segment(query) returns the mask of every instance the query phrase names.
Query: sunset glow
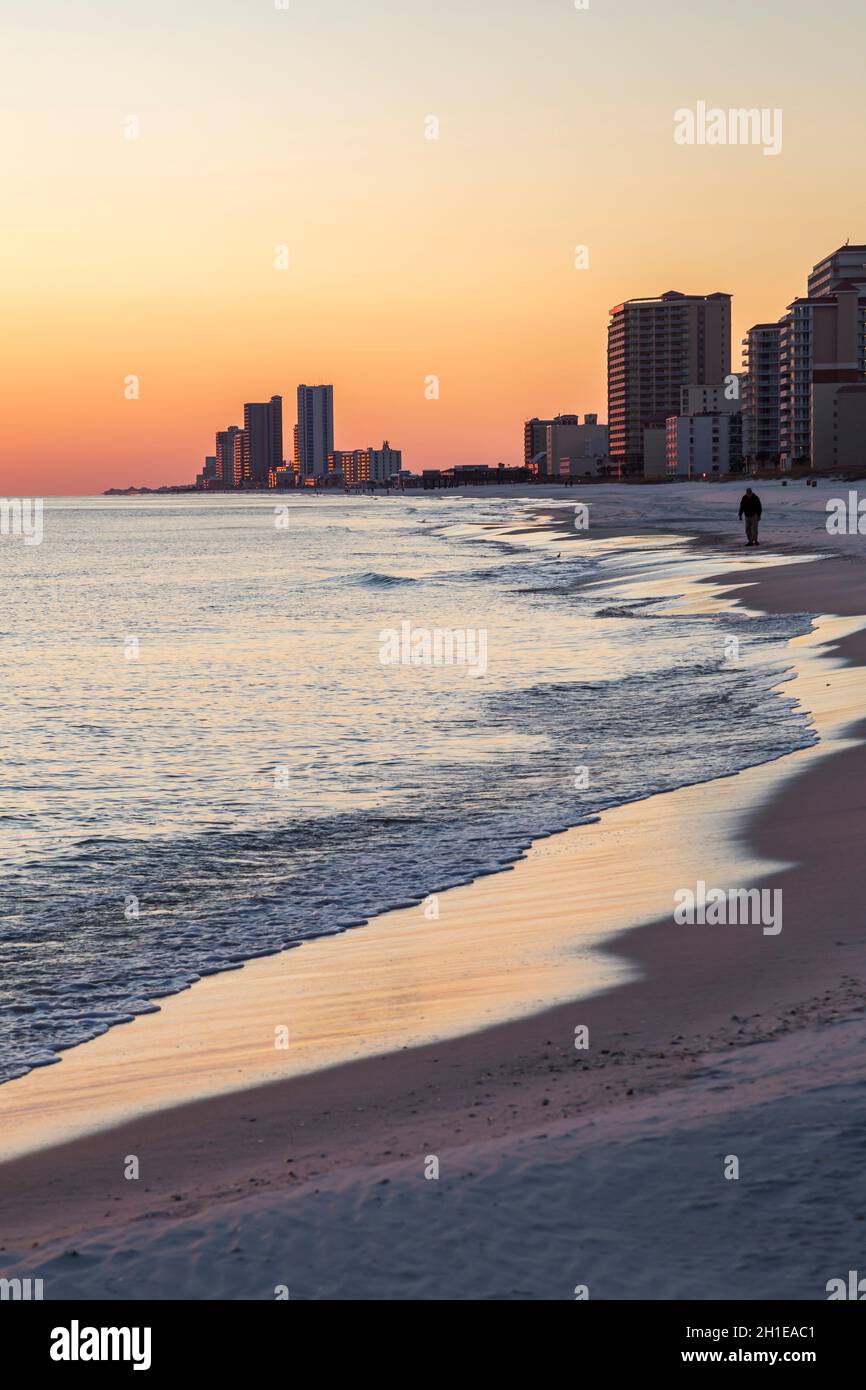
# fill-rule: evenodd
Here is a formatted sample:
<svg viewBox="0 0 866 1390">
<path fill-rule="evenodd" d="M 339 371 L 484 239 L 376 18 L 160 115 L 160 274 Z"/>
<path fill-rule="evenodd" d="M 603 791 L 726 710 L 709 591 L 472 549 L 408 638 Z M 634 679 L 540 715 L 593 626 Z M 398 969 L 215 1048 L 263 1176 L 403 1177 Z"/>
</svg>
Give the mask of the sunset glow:
<svg viewBox="0 0 866 1390">
<path fill-rule="evenodd" d="M 672 0 L 664 19 L 644 0 L 596 0 L 584 11 L 563 0 L 358 5 L 355 0 L 220 0 L 140 4 L 103 0 L 53 7 L 50 16 L 14 0 L 4 6 L 5 312 L 2 383 L 4 422 L 0 487 L 9 492 L 74 493 L 116 485 L 191 482 L 218 429 L 238 420 L 244 401 L 293 396 L 298 381 L 334 382 L 338 448 L 394 441 L 409 469 L 468 462 L 521 462 L 523 419 L 563 411 L 595 411 L 605 420 L 605 338 L 608 310 L 627 297 L 676 290 L 732 293 L 734 361 L 746 326 L 781 313 L 818 257 L 862 231 L 862 181 L 853 174 L 863 126 L 859 45 L 837 42 L 861 11 L 857 0 L 830 0 L 817 33 L 813 6 L 780 0 L 756 8 L 746 0 L 703 10 Z M 681 147 L 673 141 L 674 111 L 700 102 L 782 109 L 785 141 L 776 159 L 749 147 Z M 425 377 L 440 377 L 440 400 L 425 399 Z M 140 399 L 123 396 L 129 374 L 140 377 Z M 288 246 L 289 269 L 274 269 L 275 247 Z M 574 269 L 577 245 L 588 247 L 589 269 Z M 125 138 L 131 115 L 141 123 L 138 139 Z"/>
</svg>

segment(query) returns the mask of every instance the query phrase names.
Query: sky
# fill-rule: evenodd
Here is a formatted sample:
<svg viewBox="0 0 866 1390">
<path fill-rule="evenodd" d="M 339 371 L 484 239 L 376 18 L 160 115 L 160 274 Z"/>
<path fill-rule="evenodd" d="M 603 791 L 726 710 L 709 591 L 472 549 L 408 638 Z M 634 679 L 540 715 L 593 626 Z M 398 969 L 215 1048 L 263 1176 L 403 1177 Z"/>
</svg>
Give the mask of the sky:
<svg viewBox="0 0 866 1390">
<path fill-rule="evenodd" d="M 53 0 L 0 0 L 4 80 L 0 96 L 0 146 L 3 169 L 0 490 L 6 496 L 95 492 L 107 487 L 192 482 L 219 429 L 242 421 L 244 401 L 284 395 L 286 451 L 290 451 L 297 383 L 333 382 L 338 449 L 392 443 L 408 468 L 522 461 L 524 418 L 593 411 L 606 421 L 606 331 L 609 309 L 626 298 L 666 291 L 733 293 L 734 368 L 745 328 L 777 316 L 804 287 L 810 266 L 846 240 L 866 242 L 862 57 L 866 20 L 861 0 L 733 0 L 715 5 L 695 1 L 575 0 L 287 0 Z M 754 145 L 677 145 L 675 111 L 707 106 L 782 109 L 782 151 L 771 157 Z M 575 268 L 575 248 L 586 247 L 587 268 Z M 276 268 L 279 247 L 287 247 L 288 269 Z"/>
</svg>

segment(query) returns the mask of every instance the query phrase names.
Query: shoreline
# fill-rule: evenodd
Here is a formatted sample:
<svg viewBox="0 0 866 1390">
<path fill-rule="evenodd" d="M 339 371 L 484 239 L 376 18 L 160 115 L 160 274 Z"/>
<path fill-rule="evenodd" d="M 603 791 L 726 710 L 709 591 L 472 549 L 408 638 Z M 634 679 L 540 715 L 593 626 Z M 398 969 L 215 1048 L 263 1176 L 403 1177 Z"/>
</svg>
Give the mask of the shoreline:
<svg viewBox="0 0 866 1390">
<path fill-rule="evenodd" d="M 612 942 L 668 907 L 668 889 L 647 898 L 649 867 L 641 846 L 643 805 L 672 793 L 654 791 L 534 841 L 511 864 L 435 895 L 437 917 L 431 923 L 423 902 L 377 914 L 358 927 L 301 942 L 294 947 L 247 960 L 237 969 L 204 977 L 189 988 L 162 998 L 157 1009 L 62 1052 L 57 1062 L 0 1085 L 0 1164 L 187 1103 L 323 1071 L 335 1065 L 465 1035 L 601 992 L 633 972 L 625 957 L 617 954 Z M 592 875 L 618 874 L 616 900 L 590 892 L 588 901 L 546 913 L 540 949 L 509 910 L 516 873 L 520 903 L 542 904 L 547 890 L 546 871 L 551 855 L 583 856 Z M 736 587 L 725 591 L 725 575 L 642 583 L 642 592 L 663 596 L 672 585 L 684 610 L 702 605 L 701 593 L 712 591 L 715 606 L 735 605 L 749 581 L 748 571 L 735 570 Z M 576 538 L 567 518 L 553 513 L 528 533 L 520 522 L 494 526 L 497 538 L 532 537 L 536 544 L 549 545 L 552 532 Z M 630 883 L 624 882 L 617 845 L 621 832 L 635 839 Z M 433 1010 L 430 1021 L 416 1026 L 409 1011 L 420 1003 Z M 742 770 L 755 773 L 794 756 L 789 753 Z M 679 787 L 684 801 L 712 781 Z M 771 561 L 757 570 L 758 581 L 776 568 Z M 433 977 L 440 999 L 432 999 L 426 981 Z M 506 962 L 497 972 L 490 967 L 489 957 Z M 803 752 L 819 756 L 822 744 Z M 822 644 L 808 637 L 807 651 Z"/>
<path fill-rule="evenodd" d="M 866 999 L 859 976 L 866 964 L 866 928 L 859 928 L 855 886 L 847 873 L 833 875 L 829 860 L 856 861 L 859 777 L 866 768 L 866 745 L 852 737 L 866 648 L 863 629 L 844 636 L 847 624 L 825 620 L 823 630 L 842 664 L 814 670 L 810 678 L 816 703 L 824 680 L 827 728 L 847 722 L 846 735 L 714 782 L 680 789 L 604 812 L 601 821 L 542 840 L 512 869 L 441 896 L 494 894 L 493 917 L 510 898 L 521 922 L 535 881 L 537 905 L 554 872 L 563 891 L 580 880 L 587 837 L 646 853 L 634 863 L 634 892 L 652 903 L 652 859 L 668 852 L 662 887 L 670 902 L 670 841 L 691 832 L 690 857 L 701 832 L 717 843 L 721 825 L 738 853 L 727 874 L 747 864 L 748 882 L 783 882 L 786 895 L 785 929 L 771 942 L 749 927 L 727 937 L 692 927 L 673 935 L 669 911 L 594 948 L 600 957 L 629 967 L 625 977 L 586 997 L 473 1031 L 155 1112 L 0 1166 L 5 1251 L 56 1241 L 108 1224 L 116 1237 L 140 1218 L 164 1224 L 236 1204 L 252 1191 L 269 1200 L 308 1200 L 312 1183 L 360 1182 L 402 1160 L 417 1166 L 426 1153 L 469 1154 L 482 1141 L 500 1154 L 556 1126 L 577 1126 L 594 1136 L 624 1131 L 654 1098 L 686 1088 L 708 1054 L 791 1042 L 788 1037 L 861 1009 Z M 763 610 L 866 613 L 866 579 L 852 583 L 851 564 L 830 560 L 814 565 L 761 567 L 753 584 L 739 571 L 708 579 L 715 593 Z M 243 974 L 301 960 L 291 952 L 252 963 L 239 973 L 214 977 L 175 999 L 179 1010 L 208 985 L 236 987 Z M 817 943 L 810 925 L 828 892 L 824 874 L 836 888 L 834 946 Z M 159 1029 L 161 1013 L 74 1049 L 67 1059 L 147 1024 Z M 122 1159 L 140 1154 L 147 1183 L 124 1182 Z M 573 1036 L 577 1024 L 590 1027 L 590 1053 L 574 1053 Z M 0 1110 L 5 1090 L 60 1072 L 66 1063 L 0 1088 Z M 369 930 L 360 928 L 319 944 L 328 950 Z M 852 762 L 841 786 L 832 773 L 839 757 Z M 618 878 L 614 893 L 618 913 L 624 884 Z M 814 873 L 813 849 L 819 848 L 820 876 Z M 705 1095 L 696 1110 L 709 1112 Z"/>
</svg>

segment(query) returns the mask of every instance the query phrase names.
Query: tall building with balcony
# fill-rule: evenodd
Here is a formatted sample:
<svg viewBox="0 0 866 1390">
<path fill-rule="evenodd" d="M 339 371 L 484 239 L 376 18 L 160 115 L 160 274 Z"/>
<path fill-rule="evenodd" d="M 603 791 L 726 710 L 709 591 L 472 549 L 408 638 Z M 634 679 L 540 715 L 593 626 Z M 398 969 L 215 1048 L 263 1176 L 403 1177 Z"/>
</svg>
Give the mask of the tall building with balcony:
<svg viewBox="0 0 866 1390">
<path fill-rule="evenodd" d="M 782 323 L 756 323 L 748 330 L 743 342 L 743 355 L 746 372 L 743 396 L 744 434 L 743 443 L 746 467 L 774 467 L 778 465 L 780 454 L 780 351 Z"/>
<path fill-rule="evenodd" d="M 796 466 L 831 467 L 839 450 L 834 443 L 833 418 L 837 411 L 837 397 L 840 387 L 866 384 L 866 275 L 862 283 L 841 281 L 833 289 L 813 298 L 794 299 L 781 323 L 780 350 L 780 463 L 784 469 Z M 850 452 L 845 442 L 843 452 Z"/>
<path fill-rule="evenodd" d="M 840 417 L 839 390 L 845 386 L 857 386 L 866 382 L 863 305 L 866 294 L 866 245 L 845 245 L 816 263 L 807 280 L 807 295 L 792 301 L 779 323 L 779 460 L 782 467 L 809 466 L 816 469 L 832 466 L 840 453 L 848 457 L 857 444 L 843 439 L 851 414 L 853 394 L 848 391 Z"/>
<path fill-rule="evenodd" d="M 855 246 L 847 245 L 839 248 L 814 266 L 808 278 L 807 289 L 807 298 L 812 299 L 831 293 L 840 285 L 849 281 L 859 282 L 866 281 L 866 246 L 860 245 Z"/>
<path fill-rule="evenodd" d="M 245 464 L 245 442 L 246 438 L 244 430 L 238 429 L 232 436 L 232 445 L 233 455 L 232 459 L 233 487 L 243 487 Z"/>
<path fill-rule="evenodd" d="M 704 296 L 690 296 L 671 290 L 659 297 L 632 299 L 612 308 L 608 332 L 608 414 L 611 461 L 624 477 L 643 472 L 643 428 L 680 411 L 680 388 L 688 384 L 721 383 L 731 372 L 731 295 L 718 292 Z"/>
<path fill-rule="evenodd" d="M 838 282 L 833 293 L 812 301 L 812 337 L 811 442 L 810 455 L 813 467 L 830 468 L 843 466 L 841 460 L 853 457 L 858 468 L 866 465 L 866 438 L 862 433 L 862 417 L 859 412 L 866 384 L 866 273 L 861 282 L 846 281 Z M 849 415 L 849 408 L 858 413 Z"/>
<path fill-rule="evenodd" d="M 282 397 L 273 395 L 269 402 L 245 403 L 244 409 L 243 485 L 256 488 L 265 488 L 273 486 L 277 468 L 282 467 L 283 462 L 282 445 Z"/>
<path fill-rule="evenodd" d="M 215 454 L 217 462 L 217 479 L 220 486 L 229 488 L 240 484 L 241 475 L 235 476 L 235 437 L 243 434 L 240 427 L 232 425 L 225 430 L 216 432 L 215 447 Z"/>
<path fill-rule="evenodd" d="M 297 389 L 298 420 L 297 427 L 297 461 L 299 481 L 324 477 L 328 470 L 328 456 L 334 452 L 334 413 L 332 385 L 299 385 Z"/>
<path fill-rule="evenodd" d="M 780 321 L 779 358 L 779 420 L 780 464 L 785 470 L 797 465 L 808 465 L 811 457 L 811 385 L 812 363 L 812 323 L 811 300 L 799 299 L 792 302 Z"/>
</svg>

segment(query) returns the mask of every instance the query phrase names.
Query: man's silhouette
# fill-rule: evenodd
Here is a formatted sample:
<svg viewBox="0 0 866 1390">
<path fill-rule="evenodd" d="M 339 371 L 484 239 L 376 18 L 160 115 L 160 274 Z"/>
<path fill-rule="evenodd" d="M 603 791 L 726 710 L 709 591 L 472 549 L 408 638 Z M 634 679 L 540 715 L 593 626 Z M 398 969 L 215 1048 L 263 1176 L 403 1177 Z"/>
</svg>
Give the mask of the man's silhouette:
<svg viewBox="0 0 866 1390">
<path fill-rule="evenodd" d="M 739 511 L 739 519 L 745 518 L 746 543 L 750 546 L 759 544 L 758 537 L 758 530 L 759 522 L 762 512 L 762 506 L 759 498 L 749 486 L 741 500 Z"/>
</svg>

